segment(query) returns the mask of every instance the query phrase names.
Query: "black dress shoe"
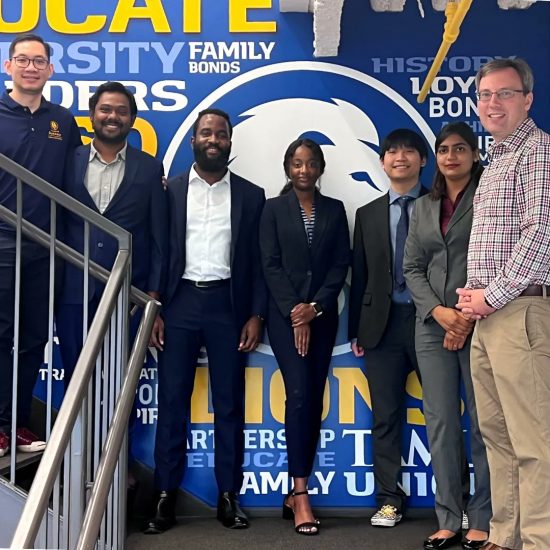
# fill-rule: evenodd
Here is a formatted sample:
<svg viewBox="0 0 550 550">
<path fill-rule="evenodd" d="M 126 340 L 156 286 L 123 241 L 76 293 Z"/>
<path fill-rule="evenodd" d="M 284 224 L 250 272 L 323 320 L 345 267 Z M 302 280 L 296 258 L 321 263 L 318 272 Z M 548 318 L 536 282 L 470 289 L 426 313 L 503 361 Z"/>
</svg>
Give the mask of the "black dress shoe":
<svg viewBox="0 0 550 550">
<path fill-rule="evenodd" d="M 458 532 L 452 536 L 447 538 L 429 538 L 424 541 L 423 546 L 424 550 L 439 550 L 443 549 L 448 548 L 457 543 L 461 540 L 461 536 Z"/>
<path fill-rule="evenodd" d="M 153 518 L 148 519 L 143 529 L 143 534 L 160 534 L 172 527 L 176 523 L 175 512 L 175 508 L 177 496 L 177 490 L 170 491 L 161 491 L 157 496 L 155 500 L 155 514 Z"/>
<path fill-rule="evenodd" d="M 480 541 L 468 539 L 467 537 L 463 537 L 462 541 L 461 543 L 464 550 L 476 550 L 481 549 L 488 543 L 488 539 L 485 539 Z"/>
<path fill-rule="evenodd" d="M 249 527 L 249 522 L 245 514 L 240 507 L 236 494 L 233 492 L 223 492 L 219 494 L 217 509 L 217 518 L 226 528 L 235 529 L 243 529 Z"/>
</svg>

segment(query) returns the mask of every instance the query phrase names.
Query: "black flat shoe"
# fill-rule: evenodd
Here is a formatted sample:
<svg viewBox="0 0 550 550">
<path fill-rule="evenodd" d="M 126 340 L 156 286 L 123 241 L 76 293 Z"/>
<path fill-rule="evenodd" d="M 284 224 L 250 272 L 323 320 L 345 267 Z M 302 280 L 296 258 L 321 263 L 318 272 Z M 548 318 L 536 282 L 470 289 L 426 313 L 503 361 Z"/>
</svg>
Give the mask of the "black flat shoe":
<svg viewBox="0 0 550 550">
<path fill-rule="evenodd" d="M 423 546 L 424 550 L 440 550 L 448 548 L 461 541 L 461 536 L 458 532 L 452 536 L 447 538 L 429 538 L 424 541 Z"/>
<path fill-rule="evenodd" d="M 161 491 L 155 500 L 155 515 L 146 521 L 142 531 L 145 534 L 161 534 L 176 524 L 175 512 L 175 508 L 177 496 L 177 490 L 172 491 Z"/>
<path fill-rule="evenodd" d="M 247 517 L 240 507 L 238 499 L 235 493 L 231 492 L 223 492 L 219 494 L 217 510 L 217 519 L 222 523 L 224 527 L 231 529 L 244 529 L 249 527 L 249 522 Z"/>
<path fill-rule="evenodd" d="M 461 542 L 461 543 L 464 550 L 477 550 L 482 548 L 488 543 L 488 539 L 480 540 L 471 540 L 464 536 Z"/>
</svg>

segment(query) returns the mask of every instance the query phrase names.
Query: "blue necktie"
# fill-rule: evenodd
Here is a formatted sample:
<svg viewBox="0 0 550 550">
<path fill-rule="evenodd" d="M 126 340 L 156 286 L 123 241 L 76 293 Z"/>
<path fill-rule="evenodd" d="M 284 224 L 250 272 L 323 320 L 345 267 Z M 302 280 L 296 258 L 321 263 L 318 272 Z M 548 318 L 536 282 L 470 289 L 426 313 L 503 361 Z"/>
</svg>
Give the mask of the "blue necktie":
<svg viewBox="0 0 550 550">
<path fill-rule="evenodd" d="M 396 241 L 394 263 L 394 275 L 395 289 L 402 292 L 405 288 L 406 284 L 403 272 L 403 265 L 405 241 L 407 237 L 409 224 L 408 203 L 412 198 L 407 196 L 403 196 L 396 200 L 401 209 L 401 214 L 397 225 L 396 234 Z"/>
</svg>

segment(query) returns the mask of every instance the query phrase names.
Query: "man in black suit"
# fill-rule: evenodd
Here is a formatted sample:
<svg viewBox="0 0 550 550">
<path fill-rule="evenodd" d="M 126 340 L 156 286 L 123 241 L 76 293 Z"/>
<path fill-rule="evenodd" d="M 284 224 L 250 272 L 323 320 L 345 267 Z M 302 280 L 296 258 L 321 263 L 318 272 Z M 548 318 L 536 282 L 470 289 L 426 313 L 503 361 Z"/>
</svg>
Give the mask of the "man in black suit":
<svg viewBox="0 0 550 550">
<path fill-rule="evenodd" d="M 132 234 L 132 284 L 155 298 L 159 298 L 167 263 L 167 207 L 166 194 L 162 185 L 163 168 L 160 161 L 128 144 L 127 137 L 138 113 L 134 95 L 119 82 L 106 82 L 98 87 L 89 102 L 94 138 L 90 144 L 77 148 L 69 159 L 64 186 L 64 191 Z M 66 386 L 70 379 L 82 347 L 83 289 L 83 271 L 67 263 L 63 285 L 56 314 L 56 327 L 60 343 Z M 118 249 L 117 240 L 90 224 L 89 259 L 108 269 L 112 268 Z M 84 249 L 84 226 L 81 218 L 69 212 L 64 212 L 61 237 L 69 246 L 82 253 Z M 88 310 L 90 319 L 94 315 L 103 291 L 104 285 L 90 276 L 88 290 Z M 133 318 L 130 329 L 134 335 L 137 329 L 138 319 Z"/>
<path fill-rule="evenodd" d="M 186 429 L 199 351 L 202 344 L 207 348 L 214 414 L 215 472 L 219 492 L 217 517 L 227 528 L 247 528 L 248 520 L 240 508 L 237 496 L 242 484 L 244 405 L 244 352 L 253 351 L 259 343 L 266 306 L 266 289 L 261 273 L 258 239 L 259 220 L 265 200 L 264 190 L 228 171 L 232 129 L 228 114 L 217 109 L 208 109 L 200 113 L 193 127 L 192 144 L 195 162 L 189 171 L 168 181 L 170 221 L 170 261 L 166 290 L 161 298 L 164 305 L 162 318 L 158 318 L 152 335 L 165 349 L 159 354 L 158 383 L 158 417 L 155 448 L 156 513 L 146 524 L 144 533 L 159 534 L 175 524 L 176 495 L 184 473 L 186 457 Z"/>
<path fill-rule="evenodd" d="M 366 358 L 366 374 L 369 385 L 373 418 L 374 473 L 376 485 L 378 510 L 371 519 L 372 526 L 393 527 L 401 520 L 405 502 L 405 494 L 397 484 L 401 466 L 401 427 L 404 419 L 405 387 L 408 374 L 417 368 L 414 343 L 415 309 L 403 275 L 403 262 L 404 246 L 408 230 L 408 220 L 417 197 L 426 193 L 419 180 L 420 171 L 427 161 L 428 151 L 425 141 L 413 130 L 399 129 L 390 133 L 383 141 L 380 151 L 381 165 L 391 181 L 388 193 L 358 209 L 355 224 L 349 314 L 349 336 L 354 355 Z"/>
</svg>

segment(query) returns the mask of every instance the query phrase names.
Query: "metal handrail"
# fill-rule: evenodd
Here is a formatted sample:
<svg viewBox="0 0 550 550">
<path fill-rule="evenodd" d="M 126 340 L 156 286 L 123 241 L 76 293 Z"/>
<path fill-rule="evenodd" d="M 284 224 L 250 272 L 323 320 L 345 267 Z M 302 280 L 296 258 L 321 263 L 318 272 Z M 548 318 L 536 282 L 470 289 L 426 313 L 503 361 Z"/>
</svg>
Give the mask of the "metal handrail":
<svg viewBox="0 0 550 550">
<path fill-rule="evenodd" d="M 131 255 L 131 234 L 112 222 L 14 162 L 0 153 L 0 167 L 13 175 L 19 182 L 23 182 L 117 239 L 119 249 L 111 272 L 24 219 L 0 204 L 0 217 L 13 226 L 21 228 L 21 233 L 45 247 L 54 249 L 56 255 L 81 268 L 88 268 L 90 274 L 106 285 L 57 417 L 35 477 L 41 484 L 33 483 L 11 543 L 11 548 L 31 548 L 39 531 L 43 516 L 48 507 L 48 501 L 79 413 L 87 393 L 87 389 L 96 364 L 96 360 L 109 327 L 111 316 L 115 309 L 120 291 L 126 285 L 131 303 L 145 308 L 128 364 L 128 370 L 107 435 L 88 507 L 86 512 L 77 547 L 85 549 L 95 546 L 113 475 L 123 442 L 125 432 L 150 335 L 160 304 L 143 292 L 128 284 Z"/>
<path fill-rule="evenodd" d="M 5 170 L 34 189 L 39 191 L 49 198 L 54 200 L 58 204 L 78 215 L 95 226 L 112 235 L 119 242 L 119 249 L 124 250 L 130 250 L 131 246 L 131 237 L 130 233 L 97 212 L 91 209 L 61 190 L 50 184 L 47 181 L 26 169 L 4 155 L 0 153 L 0 168 Z"/>
<path fill-rule="evenodd" d="M 84 265 L 84 255 L 70 247 L 56 238 L 54 244 L 56 254 L 76 266 L 82 268 Z M 50 246 L 51 239 L 48 233 L 29 222 L 25 219 L 21 220 L 22 226 L 22 231 L 25 236 L 46 247 Z M 106 283 L 109 277 L 111 272 L 102 266 L 88 259 L 90 272 L 97 280 Z M 141 306 L 145 306 L 151 299 L 151 297 L 133 285 L 130 289 L 130 301 L 136 305 Z M 16 223 L 17 215 L 12 211 L 0 204 L 0 219 L 4 219 L 14 226 Z M 89 211 L 95 214 L 94 210 Z"/>
<path fill-rule="evenodd" d="M 90 499 L 88 503 L 76 549 L 86 550 L 94 546 L 100 526 L 111 483 L 123 440 L 129 415 L 130 415 L 135 395 L 135 389 L 138 383 L 152 327 L 159 309 L 159 302 L 149 301 L 145 308 L 129 361 L 129 366 L 122 390 L 119 396 L 109 432 L 102 450 L 101 458 L 94 482 Z"/>
<path fill-rule="evenodd" d="M 75 368 L 74 373 L 65 395 L 55 423 L 35 476 L 35 478 L 42 480 L 40 486 L 33 482 L 19 522 L 12 539 L 11 548 L 28 548 L 33 544 L 39 530 L 43 515 L 47 508 L 50 495 L 76 420 L 81 408 L 96 361 L 109 325 L 111 314 L 115 307 L 118 293 L 124 282 L 130 253 L 122 250 L 118 254 L 113 267 L 112 274 L 105 288 L 85 342 Z"/>
</svg>

